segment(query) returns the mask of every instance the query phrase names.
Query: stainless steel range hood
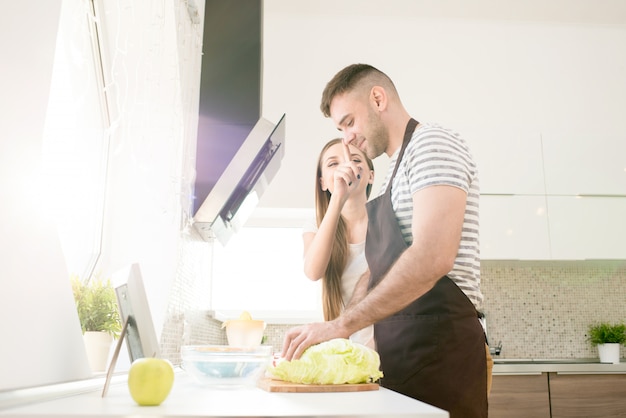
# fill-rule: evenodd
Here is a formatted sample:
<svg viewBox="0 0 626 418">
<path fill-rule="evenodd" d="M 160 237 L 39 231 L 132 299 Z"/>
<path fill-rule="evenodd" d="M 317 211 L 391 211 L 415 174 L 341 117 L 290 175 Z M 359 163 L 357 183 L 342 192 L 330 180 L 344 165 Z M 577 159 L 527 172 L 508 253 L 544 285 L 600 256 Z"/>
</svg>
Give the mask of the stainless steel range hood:
<svg viewBox="0 0 626 418">
<path fill-rule="evenodd" d="M 262 0 L 206 0 L 204 18 L 198 130 L 196 157 L 196 177 L 194 187 L 194 225 L 204 239 L 210 240 L 216 237 L 224 244 L 242 225 L 278 169 L 284 152 L 285 117 L 275 124 L 261 117 L 262 4 Z"/>
<path fill-rule="evenodd" d="M 284 114 L 278 123 L 274 124 L 263 118 L 258 121 L 205 200 L 202 204 L 194 217 L 194 225 L 202 237 L 207 241 L 216 238 L 225 246 L 231 236 L 243 226 L 269 184 L 278 170 L 285 151 L 285 130 L 286 118 Z"/>
</svg>

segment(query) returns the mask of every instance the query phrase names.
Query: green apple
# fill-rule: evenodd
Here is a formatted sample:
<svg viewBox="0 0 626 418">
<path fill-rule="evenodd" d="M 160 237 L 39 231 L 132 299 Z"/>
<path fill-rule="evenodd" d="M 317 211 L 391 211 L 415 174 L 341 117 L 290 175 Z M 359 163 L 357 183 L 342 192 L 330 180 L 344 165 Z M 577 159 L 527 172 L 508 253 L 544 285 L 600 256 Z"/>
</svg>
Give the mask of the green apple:
<svg viewBox="0 0 626 418">
<path fill-rule="evenodd" d="M 172 365 L 168 360 L 159 358 L 149 357 L 137 359 L 131 364 L 128 375 L 128 386 L 130 394 L 137 404 L 144 406 L 153 406 L 160 405 L 168 396 L 173 385 L 174 379 L 174 370 Z"/>
</svg>

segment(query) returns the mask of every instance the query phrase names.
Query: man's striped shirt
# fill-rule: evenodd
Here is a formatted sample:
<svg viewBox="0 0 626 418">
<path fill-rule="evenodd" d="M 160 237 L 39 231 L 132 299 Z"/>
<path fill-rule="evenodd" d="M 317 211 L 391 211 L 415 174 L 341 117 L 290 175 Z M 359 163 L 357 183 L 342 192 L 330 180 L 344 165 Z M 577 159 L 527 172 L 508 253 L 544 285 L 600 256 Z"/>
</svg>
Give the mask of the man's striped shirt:
<svg viewBox="0 0 626 418">
<path fill-rule="evenodd" d="M 482 306 L 483 296 L 480 290 L 479 210 L 479 185 L 477 169 L 466 142 L 456 133 L 433 124 L 421 124 L 416 129 L 405 151 L 392 185 L 392 204 L 405 240 L 409 246 L 412 242 L 412 228 L 413 194 L 427 187 L 437 185 L 448 185 L 460 188 L 467 193 L 465 216 L 460 244 L 453 268 L 448 275 L 468 297 L 479 311 Z M 381 194 L 385 191 L 399 154 L 399 149 L 391 158 L 387 176 L 381 188 Z"/>
</svg>

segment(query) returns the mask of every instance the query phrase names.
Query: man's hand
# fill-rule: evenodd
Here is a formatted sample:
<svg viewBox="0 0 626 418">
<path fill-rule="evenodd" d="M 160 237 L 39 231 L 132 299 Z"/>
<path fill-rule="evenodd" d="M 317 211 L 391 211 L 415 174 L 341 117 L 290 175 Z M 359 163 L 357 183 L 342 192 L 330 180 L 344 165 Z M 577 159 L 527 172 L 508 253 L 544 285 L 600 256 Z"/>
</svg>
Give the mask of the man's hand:
<svg viewBox="0 0 626 418">
<path fill-rule="evenodd" d="M 336 338 L 348 338 L 348 335 L 341 331 L 335 321 L 313 323 L 292 328 L 286 333 L 283 345 L 281 356 L 286 360 L 299 359 L 305 350 L 309 347 L 316 344 Z"/>
</svg>

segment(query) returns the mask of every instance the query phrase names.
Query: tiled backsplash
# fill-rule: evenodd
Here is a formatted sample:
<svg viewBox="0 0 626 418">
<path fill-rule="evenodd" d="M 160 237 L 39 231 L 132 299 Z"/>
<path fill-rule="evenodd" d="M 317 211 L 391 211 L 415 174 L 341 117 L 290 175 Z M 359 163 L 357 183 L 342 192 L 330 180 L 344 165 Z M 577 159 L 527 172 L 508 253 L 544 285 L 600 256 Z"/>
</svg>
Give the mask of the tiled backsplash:
<svg viewBox="0 0 626 418">
<path fill-rule="evenodd" d="M 492 345 L 502 341 L 502 358 L 577 358 L 598 357 L 597 350 L 586 341 L 587 328 L 589 324 L 600 321 L 617 322 L 626 321 L 626 260 L 614 261 L 553 261 L 539 262 L 517 261 L 483 261 L 481 271 L 487 321 L 488 336 Z"/>
<path fill-rule="evenodd" d="M 626 321 L 626 261 L 482 261 L 482 288 L 485 295 L 485 307 L 488 335 L 492 345 L 502 342 L 501 358 L 580 358 L 597 357 L 597 351 L 585 341 L 588 324 L 598 321 Z M 191 231 L 183 246 L 176 282 L 171 292 L 166 322 L 161 335 L 162 354 L 176 364 L 180 364 L 180 346 L 184 344 L 226 344 L 226 337 L 220 321 L 210 318 L 203 300 L 208 299 L 211 258 L 210 244 L 203 242 Z M 293 324 L 268 324 L 265 335 L 267 344 L 272 345 L 275 351 L 280 351 L 284 334 Z"/>
</svg>

